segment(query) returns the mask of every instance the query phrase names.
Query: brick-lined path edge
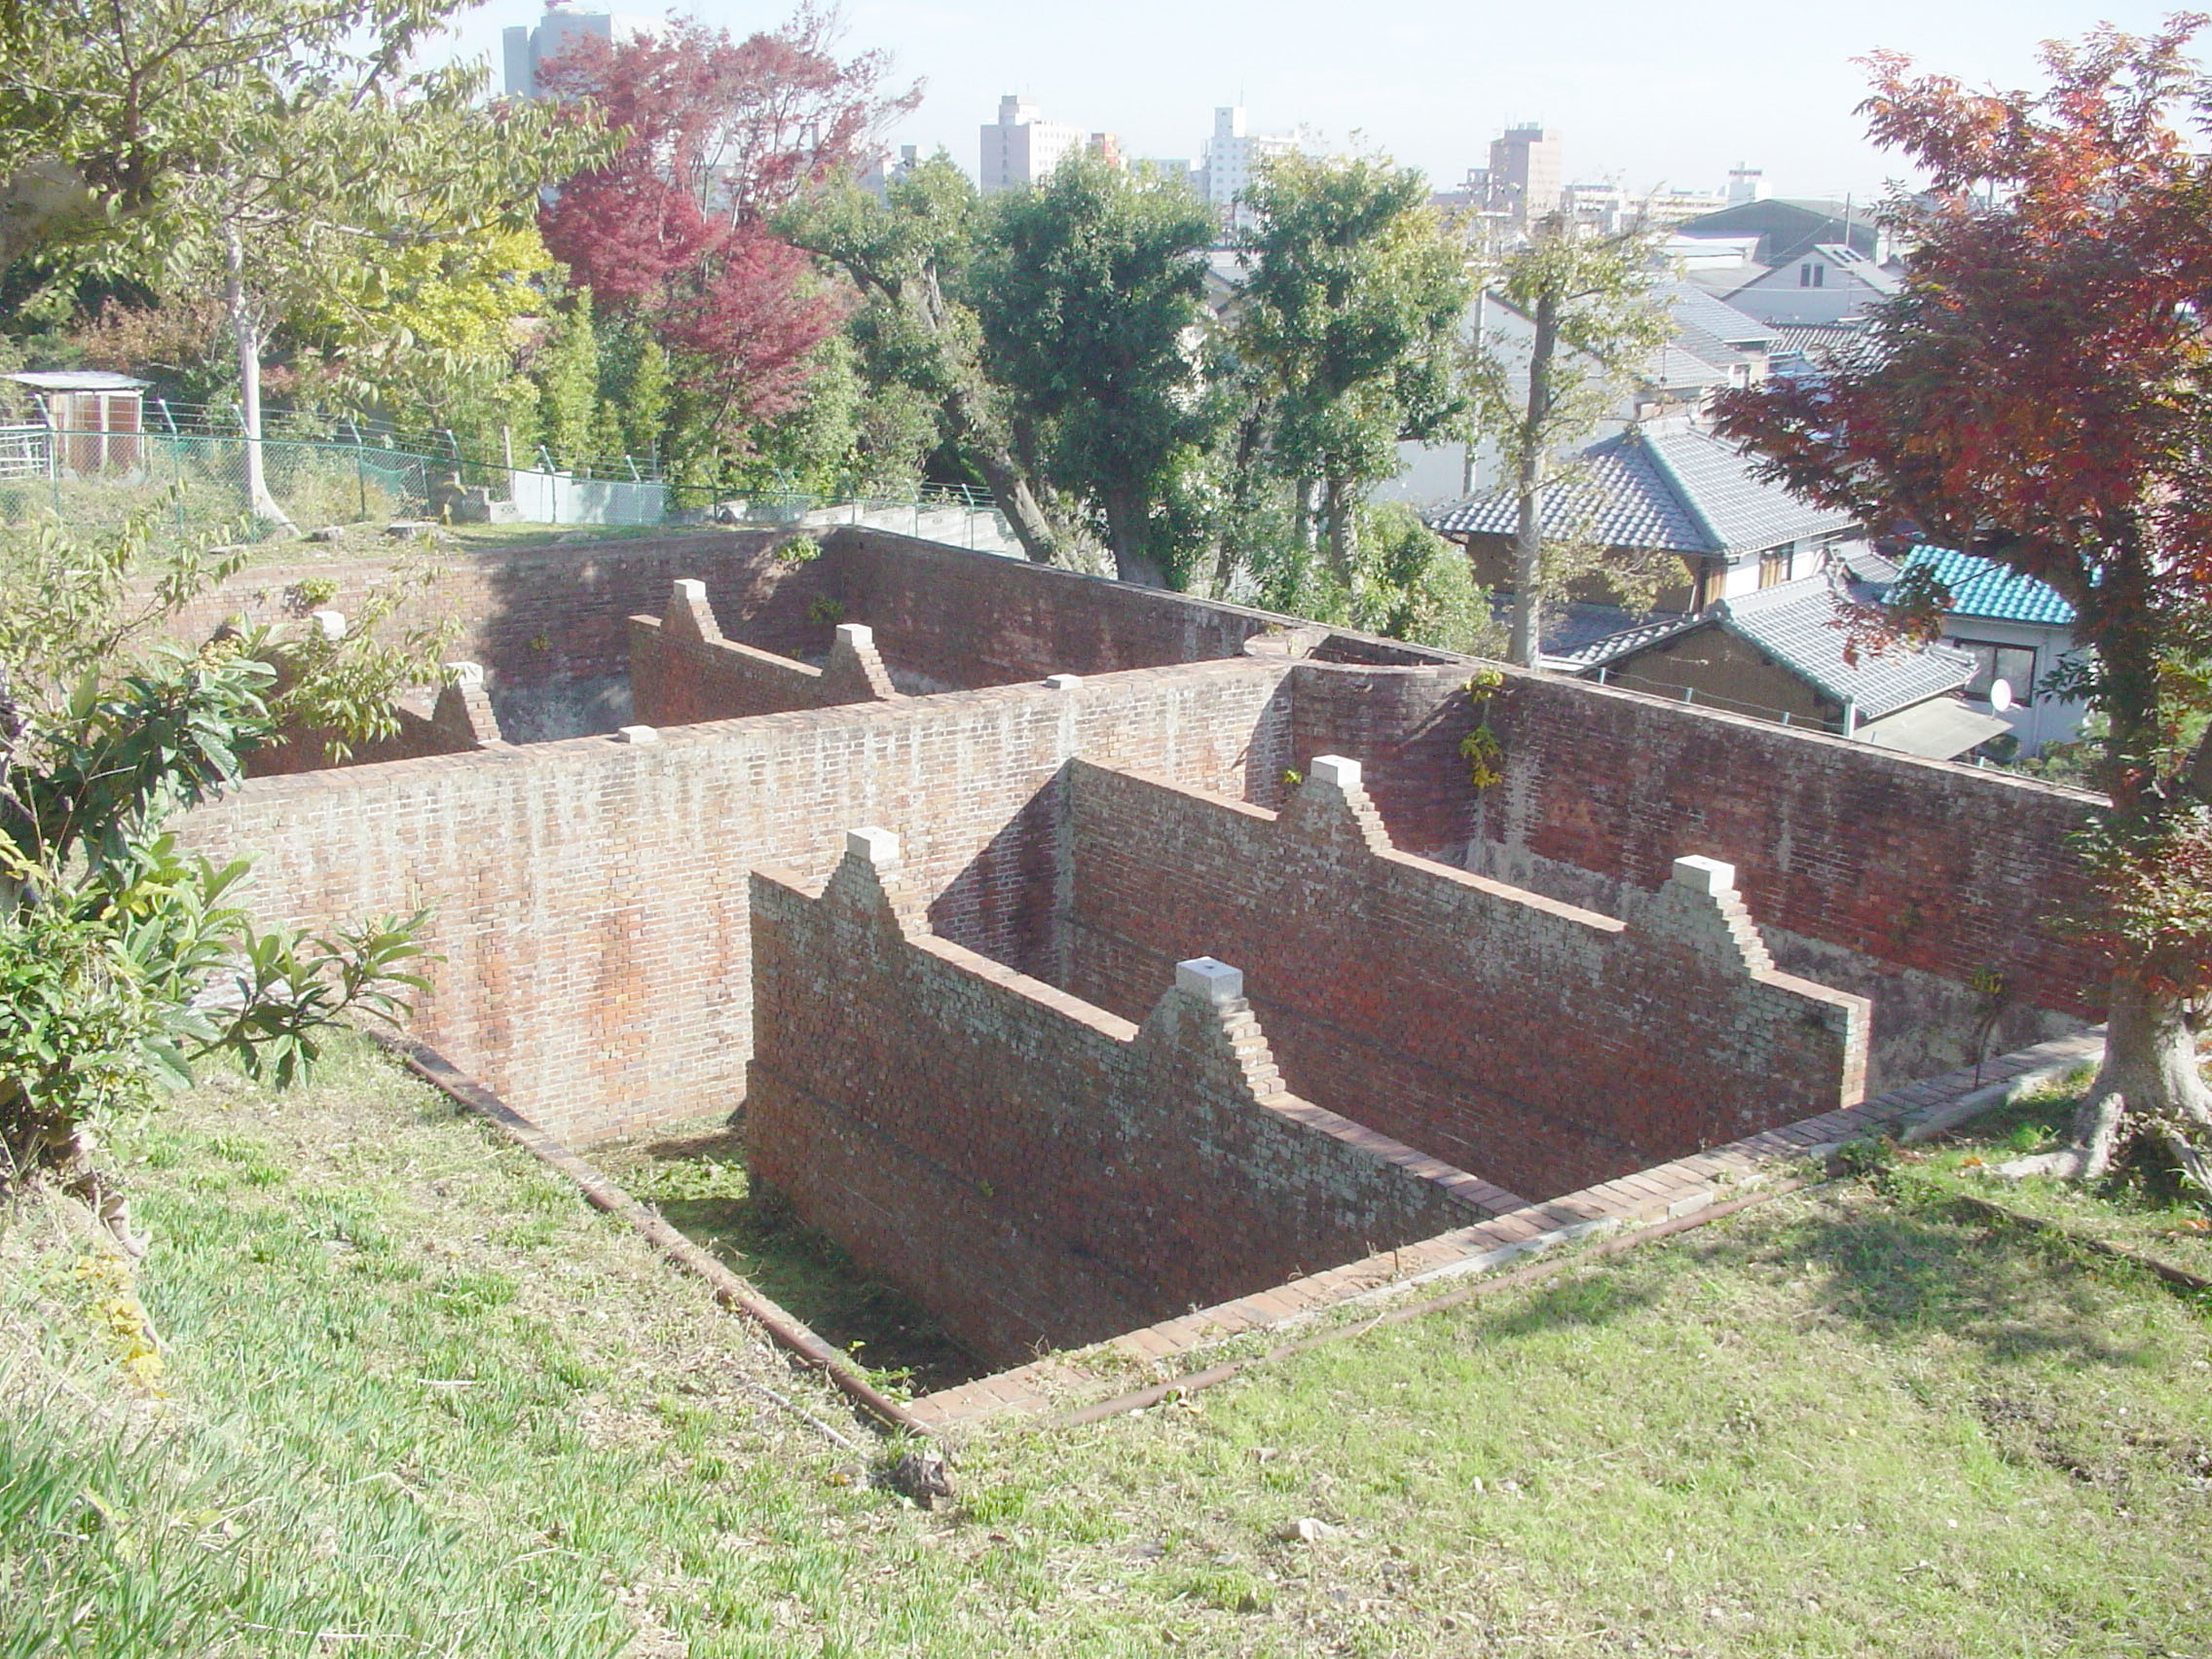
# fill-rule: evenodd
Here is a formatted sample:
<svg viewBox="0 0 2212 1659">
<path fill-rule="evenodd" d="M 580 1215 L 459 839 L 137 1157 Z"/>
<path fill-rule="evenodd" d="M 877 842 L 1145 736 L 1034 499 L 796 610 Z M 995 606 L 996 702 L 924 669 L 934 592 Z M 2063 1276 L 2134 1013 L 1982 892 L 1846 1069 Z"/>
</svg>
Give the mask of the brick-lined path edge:
<svg viewBox="0 0 2212 1659">
<path fill-rule="evenodd" d="M 1045 1356 L 1032 1363 L 922 1397 L 903 1408 L 911 1421 L 933 1430 L 1067 1408 L 1087 1396 L 1105 1396 L 1128 1385 L 1131 1361 L 1163 1381 L 1184 1368 L 1184 1357 L 1246 1333 L 1280 1331 L 1332 1309 L 1391 1299 L 1415 1287 L 1457 1276 L 1485 1273 L 1529 1255 L 1602 1234 L 1688 1216 L 1718 1201 L 1723 1190 L 1756 1186 L 1800 1161 L 1825 1159 L 1851 1141 L 1888 1136 L 1908 1142 L 1922 1140 L 2101 1061 L 2105 1032 L 2098 1027 L 2040 1044 L 1897 1089 L 1854 1107 L 1829 1112 L 1408 1245 L 1119 1336 L 1086 1349 Z"/>
</svg>

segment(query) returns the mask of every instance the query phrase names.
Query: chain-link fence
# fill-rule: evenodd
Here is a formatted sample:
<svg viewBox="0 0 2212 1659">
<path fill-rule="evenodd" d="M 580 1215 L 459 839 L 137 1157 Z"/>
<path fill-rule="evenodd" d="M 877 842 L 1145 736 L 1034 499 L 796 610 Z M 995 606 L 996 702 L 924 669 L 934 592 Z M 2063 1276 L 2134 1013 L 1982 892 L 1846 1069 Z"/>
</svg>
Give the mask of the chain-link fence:
<svg viewBox="0 0 2212 1659">
<path fill-rule="evenodd" d="M 259 440 L 249 440 L 221 410 L 185 409 L 156 400 L 134 429 L 94 429 L 32 423 L 0 426 L 0 525 L 20 525 L 50 514 L 75 535 L 110 535 L 135 516 L 156 535 L 207 539 L 255 531 L 247 475 L 256 451 L 267 498 L 301 531 L 371 522 L 631 527 L 712 523 L 802 527 L 858 524 L 991 551 L 1015 551 L 1012 531 L 987 495 L 935 485 L 906 493 L 827 495 L 778 488 L 740 497 L 677 487 L 631 457 L 566 468 L 538 449 L 527 459 L 475 455 L 449 433 L 407 434 L 343 420 L 271 416 Z"/>
</svg>

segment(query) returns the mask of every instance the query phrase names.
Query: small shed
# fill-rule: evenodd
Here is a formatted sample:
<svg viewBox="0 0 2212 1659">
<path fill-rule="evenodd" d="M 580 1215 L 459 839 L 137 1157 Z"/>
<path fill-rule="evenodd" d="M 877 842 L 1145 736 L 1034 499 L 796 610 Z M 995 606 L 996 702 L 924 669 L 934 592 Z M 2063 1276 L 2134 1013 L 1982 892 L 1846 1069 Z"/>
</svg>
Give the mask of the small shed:
<svg viewBox="0 0 2212 1659">
<path fill-rule="evenodd" d="M 148 383 L 118 372 L 70 370 L 18 372 L 5 377 L 35 394 L 52 434 L 55 466 L 63 475 L 86 476 L 138 471 L 142 465 L 143 395 Z"/>
</svg>

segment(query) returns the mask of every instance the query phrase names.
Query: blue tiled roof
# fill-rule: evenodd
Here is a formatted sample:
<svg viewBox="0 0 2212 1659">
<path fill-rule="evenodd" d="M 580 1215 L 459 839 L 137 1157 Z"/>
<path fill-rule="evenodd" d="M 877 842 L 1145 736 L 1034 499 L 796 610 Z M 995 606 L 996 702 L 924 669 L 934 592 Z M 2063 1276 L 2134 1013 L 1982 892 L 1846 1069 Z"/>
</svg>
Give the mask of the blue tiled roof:
<svg viewBox="0 0 2212 1659">
<path fill-rule="evenodd" d="M 1930 569 L 1952 594 L 1951 615 L 2065 627 L 2076 621 L 2074 608 L 2046 584 L 1986 558 L 1928 545 L 1915 546 L 1904 560 L 1904 569 Z"/>
</svg>

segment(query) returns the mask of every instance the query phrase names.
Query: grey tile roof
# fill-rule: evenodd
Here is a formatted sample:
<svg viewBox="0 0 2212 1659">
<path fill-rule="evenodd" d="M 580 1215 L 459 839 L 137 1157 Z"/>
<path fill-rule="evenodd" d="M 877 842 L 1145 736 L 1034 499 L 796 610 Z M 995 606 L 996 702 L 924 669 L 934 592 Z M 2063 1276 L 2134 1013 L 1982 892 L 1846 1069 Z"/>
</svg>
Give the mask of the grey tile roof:
<svg viewBox="0 0 2212 1659">
<path fill-rule="evenodd" d="M 1592 669 L 1634 654 L 1648 646 L 1705 625 L 1709 619 L 1705 614 L 1670 614 L 1651 618 L 1612 634 L 1565 648 L 1555 648 L 1547 644 L 1547 665 L 1573 671 Z"/>
<path fill-rule="evenodd" d="M 1776 332 L 1775 326 L 1752 318 L 1702 287 L 1683 279 L 1668 284 L 1668 306 L 1677 324 L 1686 331 L 1691 329 L 1735 347 L 1769 342 Z"/>
<path fill-rule="evenodd" d="M 1577 475 L 1546 493 L 1543 515 L 1544 534 L 1564 538 L 1590 535 L 1609 545 L 1697 554 L 1718 551 L 1714 540 L 1655 461 L 1647 445 L 1625 433 L 1583 450 Z M 1502 488 L 1469 499 L 1430 510 L 1424 517 L 1431 528 L 1446 534 L 1513 535 L 1519 511 L 1512 490 Z"/>
<path fill-rule="evenodd" d="M 1685 331 L 1657 349 L 1644 365 L 1643 377 L 1651 386 L 1672 388 L 1698 387 L 1729 384 L 1730 376 L 1726 364 L 1742 355 L 1721 342 L 1696 337 Z"/>
<path fill-rule="evenodd" d="M 1859 652 L 1856 664 L 1845 661 L 1846 632 L 1840 628 L 1836 595 L 1825 578 L 1813 576 L 1719 603 L 1702 614 L 1658 618 L 1569 651 L 1553 652 L 1553 665 L 1582 673 L 1624 660 L 1670 640 L 1708 627 L 1718 627 L 1740 638 L 1831 700 L 1856 704 L 1861 720 L 1872 720 L 1966 685 L 1977 669 L 1972 658 L 1943 647 Z"/>
<path fill-rule="evenodd" d="M 1811 506 L 1778 486 L 1756 479 L 1742 449 L 1698 428 L 1652 428 L 1644 440 L 1693 511 L 1711 528 L 1716 549 L 1736 555 L 1846 529 L 1853 523 L 1849 514 Z"/>
<path fill-rule="evenodd" d="M 1937 645 L 1919 649 L 1860 650 L 1856 664 L 1844 660 L 1848 635 L 1836 625 L 1839 615 L 1834 593 L 1825 579 L 1817 577 L 1784 584 L 1718 604 L 1711 613 L 1717 622 L 1833 699 L 1855 703 L 1862 719 L 1872 719 L 1966 685 L 1977 670 L 1973 658 Z"/>
<path fill-rule="evenodd" d="M 1776 486 L 1756 480 L 1739 448 L 1696 427 L 1653 425 L 1632 428 L 1582 450 L 1580 476 L 1547 494 L 1544 516 L 1545 534 L 1563 536 L 1591 535 L 1608 545 L 1735 557 L 1849 527 L 1850 515 L 1810 507 Z M 1511 490 L 1503 489 L 1432 510 L 1425 517 L 1431 528 L 1446 534 L 1511 535 L 1518 517 Z"/>
</svg>

